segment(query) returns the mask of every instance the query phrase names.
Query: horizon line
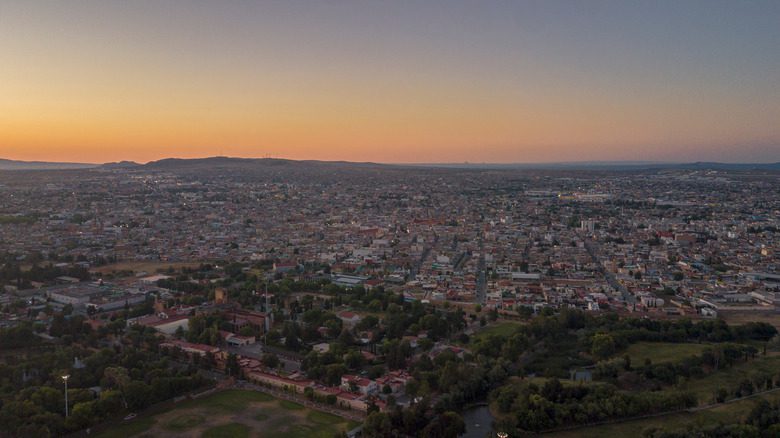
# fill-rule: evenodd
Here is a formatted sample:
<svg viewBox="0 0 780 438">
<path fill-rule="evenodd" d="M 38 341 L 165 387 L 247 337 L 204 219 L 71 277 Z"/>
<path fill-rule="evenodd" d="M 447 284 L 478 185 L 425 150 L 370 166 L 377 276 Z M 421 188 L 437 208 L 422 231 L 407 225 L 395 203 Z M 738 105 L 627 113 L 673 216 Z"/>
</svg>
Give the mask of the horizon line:
<svg viewBox="0 0 780 438">
<path fill-rule="evenodd" d="M 206 156 L 187 157 L 167 156 L 143 162 L 125 159 L 101 162 L 89 161 L 63 161 L 31 160 L 8 158 L 0 156 L 0 160 L 25 163 L 65 164 L 74 165 L 102 165 L 125 162 L 143 165 L 164 160 L 197 160 L 218 158 L 260 160 L 269 159 L 293 161 L 336 162 L 406 166 L 502 166 L 555 165 L 666 165 L 704 163 L 723 164 L 773 164 L 780 163 L 780 157 L 774 160 L 758 161 L 732 161 L 692 160 L 677 161 L 661 160 L 588 160 L 560 161 L 470 161 L 472 160 L 441 162 L 399 162 L 367 161 L 336 159 L 331 160 L 313 159 L 297 159 L 281 157 L 265 156 L 261 157 L 247 156 L 204 155 Z"/>
</svg>

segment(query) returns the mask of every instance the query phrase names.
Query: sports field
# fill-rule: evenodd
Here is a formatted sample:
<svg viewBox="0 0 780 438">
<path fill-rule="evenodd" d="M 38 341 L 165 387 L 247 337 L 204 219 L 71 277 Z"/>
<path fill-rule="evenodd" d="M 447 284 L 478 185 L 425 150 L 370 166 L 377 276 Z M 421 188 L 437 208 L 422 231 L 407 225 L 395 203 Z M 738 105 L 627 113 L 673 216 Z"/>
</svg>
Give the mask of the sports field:
<svg viewBox="0 0 780 438">
<path fill-rule="evenodd" d="M 356 427 L 358 424 L 333 415 L 309 409 L 299 404 L 274 398 L 264 393 L 240 390 L 228 390 L 209 395 L 199 399 L 183 402 L 164 412 L 148 417 L 141 416 L 133 420 L 122 423 L 98 434 L 99 438 L 156 437 L 250 438 L 279 437 L 302 438 L 306 437 L 323 438 L 330 438 Z"/>
</svg>

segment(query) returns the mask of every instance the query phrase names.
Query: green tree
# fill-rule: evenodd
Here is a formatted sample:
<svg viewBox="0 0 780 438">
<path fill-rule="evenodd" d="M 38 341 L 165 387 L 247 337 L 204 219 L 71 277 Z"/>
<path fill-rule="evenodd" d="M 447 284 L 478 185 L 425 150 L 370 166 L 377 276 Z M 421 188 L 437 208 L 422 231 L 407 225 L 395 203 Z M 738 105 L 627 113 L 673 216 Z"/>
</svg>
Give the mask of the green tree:
<svg viewBox="0 0 780 438">
<path fill-rule="evenodd" d="M 591 353 L 595 356 L 601 359 L 605 359 L 609 357 L 614 354 L 616 349 L 615 342 L 613 338 L 610 334 L 600 333 L 596 333 L 593 337 L 591 349 Z"/>
<path fill-rule="evenodd" d="M 271 353 L 265 353 L 262 358 L 262 360 L 263 364 L 269 368 L 274 369 L 278 367 L 280 363 L 279 359 L 275 354 Z"/>
<path fill-rule="evenodd" d="M 126 385 L 125 394 L 128 408 L 135 411 L 140 410 L 146 407 L 150 404 L 152 391 L 151 387 L 143 382 L 139 381 L 133 381 Z"/>
<path fill-rule="evenodd" d="M 371 412 L 364 422 L 363 435 L 369 438 L 381 438 L 393 436 L 393 425 L 390 418 L 387 414 L 378 412 Z"/>
<path fill-rule="evenodd" d="M 240 367 L 237 356 L 233 353 L 229 353 L 226 362 L 226 371 L 229 376 L 239 377 L 240 373 Z"/>
<path fill-rule="evenodd" d="M 455 412 L 449 411 L 436 416 L 432 421 L 428 423 L 422 431 L 421 436 L 431 438 L 456 438 L 466 431 L 464 419 L 458 414 Z"/>
</svg>

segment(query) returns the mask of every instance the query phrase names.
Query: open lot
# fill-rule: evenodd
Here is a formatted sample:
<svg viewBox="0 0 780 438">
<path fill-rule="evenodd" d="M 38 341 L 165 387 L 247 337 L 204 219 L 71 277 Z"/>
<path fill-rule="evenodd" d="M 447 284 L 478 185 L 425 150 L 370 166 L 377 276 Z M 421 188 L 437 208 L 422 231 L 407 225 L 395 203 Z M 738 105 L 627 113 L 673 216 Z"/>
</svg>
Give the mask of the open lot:
<svg viewBox="0 0 780 438">
<path fill-rule="evenodd" d="M 156 437 L 218 438 L 222 437 L 239 438 L 289 437 L 296 438 L 312 437 L 330 438 L 337 434 L 355 428 L 357 424 L 333 415 L 309 409 L 299 404 L 276 399 L 264 393 L 241 390 L 228 390 L 209 395 L 202 398 L 183 402 L 164 412 L 123 423 L 96 435 L 101 438 Z"/>
</svg>

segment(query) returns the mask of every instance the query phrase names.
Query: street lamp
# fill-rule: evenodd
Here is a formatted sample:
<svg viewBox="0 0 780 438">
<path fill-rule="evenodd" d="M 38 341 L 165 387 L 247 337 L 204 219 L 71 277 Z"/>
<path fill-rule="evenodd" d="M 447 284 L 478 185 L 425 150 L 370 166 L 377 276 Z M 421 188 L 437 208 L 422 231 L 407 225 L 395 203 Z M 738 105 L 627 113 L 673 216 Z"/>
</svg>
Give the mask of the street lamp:
<svg viewBox="0 0 780 438">
<path fill-rule="evenodd" d="M 68 388 L 67 386 L 68 380 L 70 376 L 66 374 L 66 375 L 61 376 L 64 382 L 65 386 L 65 417 L 67 418 L 69 414 L 68 407 Z"/>
</svg>

